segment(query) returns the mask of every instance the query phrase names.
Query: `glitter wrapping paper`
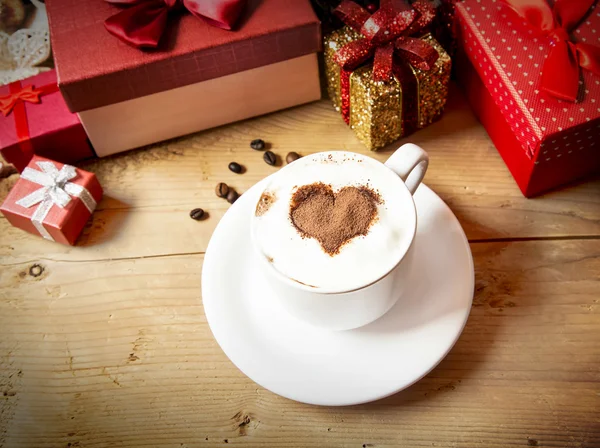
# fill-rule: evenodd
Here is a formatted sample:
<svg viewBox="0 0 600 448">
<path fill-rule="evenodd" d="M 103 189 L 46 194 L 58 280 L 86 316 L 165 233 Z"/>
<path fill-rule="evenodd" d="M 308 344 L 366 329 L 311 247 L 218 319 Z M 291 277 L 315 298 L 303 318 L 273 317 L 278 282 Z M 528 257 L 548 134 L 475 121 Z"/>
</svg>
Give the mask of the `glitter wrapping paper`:
<svg viewBox="0 0 600 448">
<path fill-rule="evenodd" d="M 336 52 L 346 44 L 360 39 L 361 34 L 346 26 L 327 35 L 324 41 L 324 55 L 328 92 L 336 110 L 345 115 L 344 109 L 348 109 L 349 125 L 366 147 L 372 150 L 380 148 L 417 129 L 425 127 L 440 117 L 446 102 L 451 68 L 451 59 L 441 46 L 429 33 L 420 38 L 434 47 L 439 57 L 429 72 L 402 62 L 395 65 L 411 71 L 413 75 L 404 77 L 407 84 L 416 79 L 414 90 L 417 96 L 407 101 L 406 94 L 413 89 L 404 88 L 396 75 L 388 81 L 375 81 L 373 77 L 373 63 L 368 63 L 349 73 L 344 73 L 334 59 Z M 344 83 L 349 83 L 348 87 L 350 92 L 347 105 L 341 94 Z M 415 129 L 406 129 L 406 122 L 416 122 Z M 410 103 L 408 110 L 402 107 Z M 406 120 L 410 116 L 414 116 L 414 120 Z"/>
<path fill-rule="evenodd" d="M 579 71 L 579 93 L 576 102 L 560 100 L 543 92 L 540 86 L 543 67 L 551 48 L 551 37 L 539 34 L 499 0 L 466 0 L 456 5 L 458 50 L 455 64 L 459 83 L 463 88 L 472 107 L 496 146 L 524 195 L 528 198 L 600 170 L 600 77 L 588 70 Z M 596 2 L 583 20 L 569 35 L 570 41 L 600 45 L 600 8 Z"/>
</svg>

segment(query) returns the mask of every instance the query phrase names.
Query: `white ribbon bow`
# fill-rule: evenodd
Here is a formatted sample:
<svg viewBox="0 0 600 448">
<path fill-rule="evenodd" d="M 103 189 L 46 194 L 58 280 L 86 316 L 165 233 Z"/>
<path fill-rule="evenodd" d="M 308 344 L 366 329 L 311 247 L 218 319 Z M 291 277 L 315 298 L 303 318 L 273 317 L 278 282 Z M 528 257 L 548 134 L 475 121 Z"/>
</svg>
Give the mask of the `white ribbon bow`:
<svg viewBox="0 0 600 448">
<path fill-rule="evenodd" d="M 28 167 L 22 172 L 20 177 L 43 186 L 37 190 L 16 202 L 18 205 L 28 208 L 40 203 L 30 219 L 43 238 L 55 241 L 43 225 L 44 220 L 53 206 L 56 205 L 61 208 L 65 207 L 69 204 L 73 197 L 79 198 L 91 213 L 95 210 L 97 203 L 88 190 L 82 186 L 68 181 L 77 176 L 77 172 L 74 166 L 64 165 L 59 172 L 58 168 L 51 162 L 45 161 L 35 162 L 42 171 L 38 171 Z"/>
</svg>

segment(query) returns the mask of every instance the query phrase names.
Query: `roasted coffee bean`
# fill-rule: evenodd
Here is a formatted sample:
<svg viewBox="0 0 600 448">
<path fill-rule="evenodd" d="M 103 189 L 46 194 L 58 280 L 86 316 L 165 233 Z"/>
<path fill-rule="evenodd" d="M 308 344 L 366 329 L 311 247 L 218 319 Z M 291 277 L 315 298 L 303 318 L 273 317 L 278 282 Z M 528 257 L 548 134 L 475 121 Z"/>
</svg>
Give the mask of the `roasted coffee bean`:
<svg viewBox="0 0 600 448">
<path fill-rule="evenodd" d="M 293 162 L 301 157 L 298 153 L 294 152 L 289 152 L 286 157 L 286 161 L 288 164 Z"/>
<path fill-rule="evenodd" d="M 215 189 L 216 195 L 221 198 L 226 198 L 229 191 L 229 187 L 225 183 L 221 182 L 222 183 L 218 183 Z"/>
<path fill-rule="evenodd" d="M 231 162 L 228 166 L 229 170 L 237 174 L 240 174 L 242 171 L 242 166 L 236 162 Z"/>
<path fill-rule="evenodd" d="M 230 189 L 228 193 L 226 198 L 229 203 L 232 204 L 239 198 L 239 194 L 235 191 L 236 190 Z"/>
<path fill-rule="evenodd" d="M 273 166 L 276 165 L 277 161 L 277 157 L 274 153 L 270 151 L 266 151 L 263 156 L 264 161 L 269 165 Z"/>
<path fill-rule="evenodd" d="M 255 150 L 261 150 L 265 149 L 265 142 L 261 139 L 254 139 L 256 140 L 252 140 L 250 144 L 250 147 Z"/>
<path fill-rule="evenodd" d="M 203 209 L 201 208 L 195 208 L 197 209 L 193 209 L 190 213 L 190 217 L 195 220 L 200 220 L 204 217 L 205 213 Z"/>
</svg>

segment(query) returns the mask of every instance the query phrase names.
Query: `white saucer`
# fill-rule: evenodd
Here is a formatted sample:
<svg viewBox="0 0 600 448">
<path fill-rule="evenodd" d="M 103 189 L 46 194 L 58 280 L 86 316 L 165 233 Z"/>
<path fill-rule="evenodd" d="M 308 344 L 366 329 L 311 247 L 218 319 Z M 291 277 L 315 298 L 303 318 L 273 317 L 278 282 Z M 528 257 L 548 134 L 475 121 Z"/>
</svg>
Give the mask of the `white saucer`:
<svg viewBox="0 0 600 448">
<path fill-rule="evenodd" d="M 252 211 L 264 187 L 263 180 L 240 197 L 220 221 L 207 248 L 202 273 L 202 295 L 206 317 L 217 342 L 233 363 L 252 380 L 272 392 L 296 401 L 320 405 L 352 405 L 377 400 L 396 393 L 421 379 L 443 359 L 457 340 L 466 322 L 472 303 L 474 283 L 474 269 L 469 245 L 460 224 L 445 203 L 428 187 L 421 185 L 415 195 L 418 217 L 418 228 L 415 243 L 415 268 L 413 284 L 390 311 L 377 321 L 355 330 L 336 332 L 315 328 L 291 316 L 281 307 L 262 274 L 252 248 L 249 222 Z"/>
</svg>

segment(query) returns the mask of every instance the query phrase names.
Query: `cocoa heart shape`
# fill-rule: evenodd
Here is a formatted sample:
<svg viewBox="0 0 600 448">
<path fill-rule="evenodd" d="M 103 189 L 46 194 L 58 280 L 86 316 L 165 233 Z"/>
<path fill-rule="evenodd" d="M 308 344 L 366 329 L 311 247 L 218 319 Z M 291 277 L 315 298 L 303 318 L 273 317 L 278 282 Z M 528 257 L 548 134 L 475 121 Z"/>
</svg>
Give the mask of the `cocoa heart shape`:
<svg viewBox="0 0 600 448">
<path fill-rule="evenodd" d="M 331 186 L 321 183 L 315 183 L 298 188 L 292 197 L 290 209 L 290 217 L 294 226 L 303 237 L 314 238 L 319 242 L 323 250 L 331 256 L 338 254 L 343 246 L 357 236 L 366 235 L 377 216 L 377 203 L 381 202 L 379 195 L 367 186 L 347 186 L 334 193 Z"/>
</svg>

